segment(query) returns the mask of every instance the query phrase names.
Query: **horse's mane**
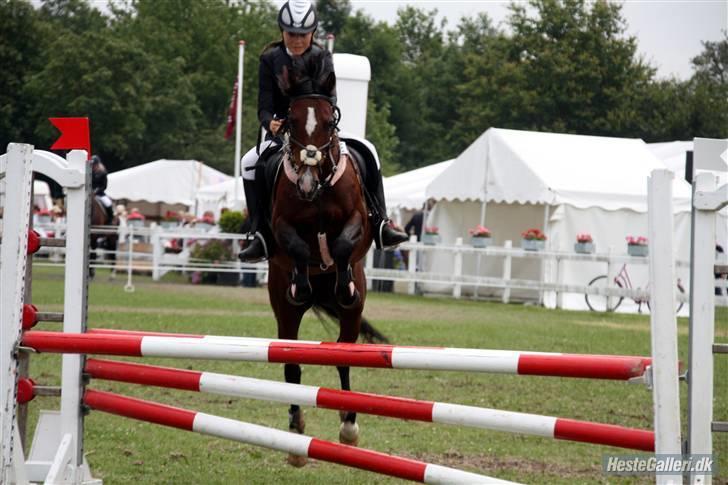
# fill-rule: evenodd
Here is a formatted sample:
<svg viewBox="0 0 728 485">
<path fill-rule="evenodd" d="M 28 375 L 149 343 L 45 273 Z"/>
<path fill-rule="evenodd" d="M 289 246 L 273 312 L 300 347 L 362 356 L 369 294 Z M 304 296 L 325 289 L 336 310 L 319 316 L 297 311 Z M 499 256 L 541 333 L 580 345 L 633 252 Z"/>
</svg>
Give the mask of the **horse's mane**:
<svg viewBox="0 0 728 485">
<path fill-rule="evenodd" d="M 333 64 L 330 59 L 331 54 L 316 43 L 314 46 L 301 56 L 292 56 L 292 67 L 290 72 L 284 67 L 283 76 L 278 80 L 282 91 L 293 97 L 304 95 L 317 94 L 332 97 L 335 92 L 335 75 L 332 68 Z"/>
</svg>

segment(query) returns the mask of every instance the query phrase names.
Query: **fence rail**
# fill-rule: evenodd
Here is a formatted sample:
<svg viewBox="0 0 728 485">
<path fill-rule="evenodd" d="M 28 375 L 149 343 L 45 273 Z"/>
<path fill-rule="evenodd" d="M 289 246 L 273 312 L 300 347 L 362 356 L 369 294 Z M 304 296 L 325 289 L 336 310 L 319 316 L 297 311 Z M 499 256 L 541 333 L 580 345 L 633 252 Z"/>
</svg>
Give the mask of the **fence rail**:
<svg viewBox="0 0 728 485">
<path fill-rule="evenodd" d="M 373 250 L 367 256 L 367 273 L 369 284 L 376 280 L 408 283 L 407 293 L 416 294 L 416 285 L 439 285 L 452 287 L 452 297 L 460 298 L 464 287 L 476 289 L 497 289 L 503 291 L 501 298 L 504 302 L 510 301 L 510 290 L 532 290 L 540 293 L 555 292 L 559 303 L 559 295 L 568 294 L 598 295 L 613 298 L 628 298 L 645 301 L 649 301 L 649 290 L 645 288 L 602 287 L 545 281 L 543 270 L 539 280 L 512 278 L 511 271 L 513 259 L 539 260 L 542 265 L 546 262 L 555 262 L 557 279 L 560 272 L 560 266 L 564 261 L 587 263 L 605 263 L 605 274 L 615 275 L 614 268 L 624 264 L 647 265 L 647 258 L 611 253 L 581 254 L 573 252 L 548 250 L 532 251 L 512 247 L 509 240 L 504 246 L 479 248 L 464 244 L 459 240 L 454 244 L 427 245 L 413 241 L 400 245 L 399 250 L 409 252 L 409 265 L 404 269 L 399 270 L 374 267 Z M 265 281 L 267 277 L 267 263 L 243 264 L 236 259 L 238 243 L 246 238 L 242 234 L 214 233 L 191 229 L 165 228 L 158 226 L 140 228 L 128 227 L 123 229 L 107 226 L 92 226 L 91 231 L 98 234 L 120 234 L 120 241 L 127 244 L 126 250 L 116 252 L 116 263 L 97 260 L 92 267 L 122 270 L 126 271 L 128 276 L 127 286 L 133 288 L 132 275 L 134 271 L 149 271 L 156 280 L 168 272 L 180 272 L 255 273 Z M 164 247 L 165 241 L 174 240 L 183 240 L 182 249 L 188 249 L 194 243 L 212 240 L 231 241 L 231 261 L 213 262 L 191 258 L 188 250 L 184 255 L 165 253 Z M 474 255 L 488 258 L 501 257 L 503 270 L 500 276 L 464 275 L 462 260 L 463 255 Z M 448 254 L 453 258 L 452 273 L 447 273 L 418 270 L 418 258 L 435 252 Z M 63 248 L 52 247 L 44 249 L 58 260 L 38 265 L 62 264 Z M 679 302 L 689 301 L 688 285 L 684 284 L 686 293 L 679 293 L 675 296 Z M 134 246 L 140 245 L 138 239 L 151 247 L 151 252 L 134 251 Z M 728 296 L 716 296 L 716 304 L 728 307 Z M 726 280 L 717 280 L 716 287 L 721 287 L 723 295 L 728 293 Z M 676 260 L 676 268 L 689 268 L 689 261 Z M 63 227 L 56 224 L 46 228 L 62 233 Z"/>
</svg>

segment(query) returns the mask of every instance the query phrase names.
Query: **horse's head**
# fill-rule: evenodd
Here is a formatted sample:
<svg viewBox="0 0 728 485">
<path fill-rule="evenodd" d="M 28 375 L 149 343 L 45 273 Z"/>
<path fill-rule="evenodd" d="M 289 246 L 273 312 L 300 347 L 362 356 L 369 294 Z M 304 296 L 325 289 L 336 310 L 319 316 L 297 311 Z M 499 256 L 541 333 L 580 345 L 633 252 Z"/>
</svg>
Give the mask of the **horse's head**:
<svg viewBox="0 0 728 485">
<path fill-rule="evenodd" d="M 314 200 L 323 188 L 327 187 L 334 174 L 340 153 L 338 144 L 337 127 L 339 116 L 339 110 L 335 105 L 332 96 L 334 92 L 335 78 L 334 73 L 327 73 L 318 78 L 308 75 L 305 71 L 297 70 L 295 66 L 290 75 L 284 67 L 283 77 L 279 81 L 283 92 L 289 95 L 291 100 L 286 125 L 286 136 L 288 144 L 287 160 L 297 177 L 297 189 L 299 197 L 308 201 Z"/>
</svg>

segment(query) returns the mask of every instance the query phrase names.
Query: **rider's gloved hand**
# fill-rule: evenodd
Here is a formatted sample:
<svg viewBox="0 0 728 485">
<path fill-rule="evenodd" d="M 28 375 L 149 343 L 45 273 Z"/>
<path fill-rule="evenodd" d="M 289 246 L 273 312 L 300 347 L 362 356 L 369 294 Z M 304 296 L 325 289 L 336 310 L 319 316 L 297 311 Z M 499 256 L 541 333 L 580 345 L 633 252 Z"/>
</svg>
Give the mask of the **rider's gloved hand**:
<svg viewBox="0 0 728 485">
<path fill-rule="evenodd" d="M 275 136 L 279 130 L 284 120 L 280 119 L 274 119 L 270 121 L 269 129 L 270 133 L 271 133 Z"/>
</svg>

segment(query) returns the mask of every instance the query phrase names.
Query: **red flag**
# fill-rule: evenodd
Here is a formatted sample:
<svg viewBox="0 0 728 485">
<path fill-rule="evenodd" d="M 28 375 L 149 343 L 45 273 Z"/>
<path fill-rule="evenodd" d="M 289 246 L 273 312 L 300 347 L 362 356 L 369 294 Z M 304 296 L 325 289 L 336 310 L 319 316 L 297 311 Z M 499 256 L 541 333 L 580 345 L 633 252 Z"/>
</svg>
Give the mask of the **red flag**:
<svg viewBox="0 0 728 485">
<path fill-rule="evenodd" d="M 91 157 L 91 151 L 89 127 L 89 119 L 86 117 L 70 117 L 66 118 L 49 118 L 49 120 L 62 134 L 51 147 L 52 150 L 61 150 L 82 149 L 86 150 L 89 158 Z"/>
<path fill-rule="evenodd" d="M 224 138 L 229 139 L 232 134 L 233 134 L 236 122 L 237 101 L 238 89 L 238 84 L 237 79 L 234 85 L 233 93 L 229 109 L 227 120 L 227 124 L 225 133 Z"/>
</svg>

